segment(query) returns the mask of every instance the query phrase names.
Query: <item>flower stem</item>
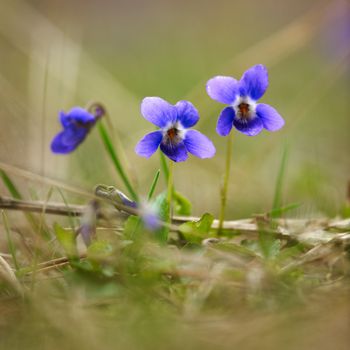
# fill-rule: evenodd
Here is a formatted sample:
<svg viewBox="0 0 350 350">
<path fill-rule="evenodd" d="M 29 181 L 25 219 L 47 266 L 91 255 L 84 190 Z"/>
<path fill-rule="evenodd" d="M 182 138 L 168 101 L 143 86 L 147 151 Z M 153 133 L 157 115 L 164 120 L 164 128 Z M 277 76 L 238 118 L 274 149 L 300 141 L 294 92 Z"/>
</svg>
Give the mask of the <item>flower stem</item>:
<svg viewBox="0 0 350 350">
<path fill-rule="evenodd" d="M 160 160 L 161 168 L 165 177 L 166 181 L 168 181 L 169 175 L 169 171 L 168 167 L 164 154 L 162 152 L 158 152 L 160 153 Z"/>
<path fill-rule="evenodd" d="M 173 161 L 170 160 L 169 162 L 168 171 L 168 182 L 167 193 L 168 211 L 168 217 L 169 223 L 171 222 L 172 212 L 172 203 L 174 187 L 173 182 Z"/>
<path fill-rule="evenodd" d="M 232 131 L 227 138 L 226 160 L 226 165 L 224 177 L 223 182 L 221 189 L 221 203 L 219 219 L 219 224 L 217 234 L 221 236 L 223 228 L 223 224 L 225 217 L 225 213 L 227 201 L 227 195 L 229 180 L 231 164 L 232 153 L 233 133 Z"/>
</svg>

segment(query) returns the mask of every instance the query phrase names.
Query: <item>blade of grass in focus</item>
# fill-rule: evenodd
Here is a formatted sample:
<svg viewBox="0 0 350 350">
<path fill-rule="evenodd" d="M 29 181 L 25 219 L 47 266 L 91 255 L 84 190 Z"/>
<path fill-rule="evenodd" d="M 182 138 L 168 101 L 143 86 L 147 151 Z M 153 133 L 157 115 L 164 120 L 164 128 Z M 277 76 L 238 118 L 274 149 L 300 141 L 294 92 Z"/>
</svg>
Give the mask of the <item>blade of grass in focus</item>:
<svg viewBox="0 0 350 350">
<path fill-rule="evenodd" d="M 10 178 L 4 170 L 0 169 L 0 176 L 2 179 L 5 186 L 13 197 L 13 198 L 18 199 L 23 199 L 23 198 L 13 181 Z M 38 230 L 39 225 L 36 219 L 31 213 L 25 212 L 24 214 L 28 222 L 34 231 Z"/>
<path fill-rule="evenodd" d="M 272 209 L 271 211 L 266 214 L 270 215 L 272 217 L 278 217 L 285 213 L 286 212 L 299 208 L 302 204 L 303 203 L 292 203 L 285 206 L 277 208 Z"/>
<path fill-rule="evenodd" d="M 282 199 L 282 195 L 283 181 L 285 176 L 286 170 L 286 166 L 288 158 L 288 147 L 287 144 L 284 148 L 280 165 L 278 175 L 276 180 L 274 197 L 272 209 L 270 213 L 271 217 L 274 218 L 280 217 L 283 212 L 284 212 L 283 208 L 281 208 Z"/>
<path fill-rule="evenodd" d="M 149 191 L 147 196 L 147 200 L 148 202 L 151 200 L 158 182 L 160 174 L 160 170 L 158 169 L 154 177 Z M 131 236 L 133 238 L 135 237 L 140 226 L 142 220 L 141 217 L 138 217 L 134 228 L 132 233 Z M 133 220 L 132 218 L 131 220 Z"/>
<path fill-rule="evenodd" d="M 19 192 L 15 185 L 6 173 L 6 172 L 0 169 L 0 175 L 6 187 L 11 194 L 15 199 L 22 199 L 22 197 Z"/>
<path fill-rule="evenodd" d="M 124 184 L 127 189 L 133 200 L 138 201 L 138 197 L 133 187 L 126 174 L 117 154 L 110 137 L 103 123 L 101 121 L 99 124 L 99 132 L 102 140 L 109 156 L 110 157 L 117 172 L 121 178 Z"/>
<path fill-rule="evenodd" d="M 160 174 L 160 170 L 158 169 L 155 175 L 150 188 L 147 198 L 148 201 L 150 201 L 153 195 L 159 179 Z"/>
</svg>

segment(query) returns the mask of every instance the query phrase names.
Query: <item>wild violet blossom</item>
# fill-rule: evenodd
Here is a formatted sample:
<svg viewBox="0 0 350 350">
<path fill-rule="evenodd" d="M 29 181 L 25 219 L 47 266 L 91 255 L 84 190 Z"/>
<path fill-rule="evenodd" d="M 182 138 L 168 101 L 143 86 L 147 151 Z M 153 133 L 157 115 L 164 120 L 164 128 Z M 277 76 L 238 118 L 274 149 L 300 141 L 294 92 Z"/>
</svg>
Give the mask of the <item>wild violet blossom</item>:
<svg viewBox="0 0 350 350">
<path fill-rule="evenodd" d="M 141 108 L 141 113 L 145 119 L 157 126 L 161 129 L 153 132 L 146 135 L 140 140 L 134 151 L 140 156 L 148 158 L 160 147 L 161 151 L 169 158 L 175 162 L 180 162 L 185 161 L 188 157 L 188 152 L 200 158 L 208 158 L 213 157 L 216 151 L 212 142 L 203 134 L 195 130 L 189 129 L 195 125 L 199 119 L 199 114 L 195 107 L 189 101 L 180 101 L 173 105 L 159 97 L 147 97 L 142 101 Z"/>
<path fill-rule="evenodd" d="M 53 153 L 64 154 L 70 153 L 78 147 L 84 140 L 91 129 L 95 124 L 97 120 L 100 116 L 98 115 L 95 116 L 84 109 L 80 107 L 73 107 L 68 113 L 64 113 L 62 110 L 59 114 L 59 119 L 62 124 L 63 130 L 56 135 L 52 141 L 51 145 L 51 149 Z"/>
<path fill-rule="evenodd" d="M 152 231 L 156 230 L 161 227 L 161 222 L 155 206 L 148 202 L 143 201 L 139 204 L 129 198 L 123 193 L 117 189 L 116 193 L 120 200 L 121 204 L 133 208 L 138 209 L 141 219 L 143 223 L 146 228 Z"/>
<path fill-rule="evenodd" d="M 249 136 L 254 136 L 260 133 L 264 127 L 269 131 L 276 131 L 284 126 L 284 120 L 274 108 L 267 104 L 261 103 L 257 104 L 257 102 L 264 94 L 268 86 L 268 73 L 265 66 L 259 64 L 252 67 L 245 72 L 239 81 L 231 77 L 225 76 L 217 76 L 209 80 L 206 87 L 208 95 L 213 99 L 219 102 L 230 105 L 223 109 L 219 117 L 216 130 L 219 135 L 223 136 L 227 136 L 230 132 L 233 126 L 239 131 Z"/>
</svg>

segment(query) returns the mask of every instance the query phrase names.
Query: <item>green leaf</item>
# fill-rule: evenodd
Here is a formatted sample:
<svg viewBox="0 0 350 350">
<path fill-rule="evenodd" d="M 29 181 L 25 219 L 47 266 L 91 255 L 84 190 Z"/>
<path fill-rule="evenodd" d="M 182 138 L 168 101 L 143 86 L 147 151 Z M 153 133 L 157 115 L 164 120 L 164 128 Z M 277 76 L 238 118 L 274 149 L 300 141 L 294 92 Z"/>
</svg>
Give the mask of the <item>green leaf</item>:
<svg viewBox="0 0 350 350">
<path fill-rule="evenodd" d="M 140 217 L 132 215 L 130 215 L 127 219 L 124 224 L 124 236 L 128 239 L 134 239 L 139 236 L 140 232 L 142 229 L 141 221 Z"/>
<path fill-rule="evenodd" d="M 181 232 L 184 236 L 188 242 L 195 243 L 201 243 L 204 238 L 208 235 L 211 229 L 212 224 L 214 220 L 214 216 L 212 214 L 206 213 L 197 221 L 190 221 L 183 224 L 179 226 L 179 228 Z"/>
<path fill-rule="evenodd" d="M 275 237 L 275 235 L 264 231 L 260 231 L 258 237 L 258 241 L 260 249 L 261 252 L 264 258 L 269 259 L 275 259 L 279 254 L 281 250 L 281 241 Z"/>
<path fill-rule="evenodd" d="M 180 193 L 176 191 L 175 190 L 173 194 L 174 210 L 177 215 L 182 215 L 187 216 L 191 215 L 192 207 L 192 205 L 189 199 L 188 199 Z"/>
<path fill-rule="evenodd" d="M 92 244 L 88 247 L 87 251 L 87 255 L 88 259 L 97 260 L 105 259 L 107 257 L 111 256 L 113 252 L 113 248 L 111 244 L 107 241 L 103 240 L 97 240 L 92 242 Z"/>
<path fill-rule="evenodd" d="M 77 258 L 78 256 L 77 248 L 76 243 L 76 237 L 75 232 L 71 229 L 66 229 L 62 227 L 57 223 L 54 223 L 54 230 L 58 241 L 61 245 L 65 252 L 69 258 Z"/>
</svg>

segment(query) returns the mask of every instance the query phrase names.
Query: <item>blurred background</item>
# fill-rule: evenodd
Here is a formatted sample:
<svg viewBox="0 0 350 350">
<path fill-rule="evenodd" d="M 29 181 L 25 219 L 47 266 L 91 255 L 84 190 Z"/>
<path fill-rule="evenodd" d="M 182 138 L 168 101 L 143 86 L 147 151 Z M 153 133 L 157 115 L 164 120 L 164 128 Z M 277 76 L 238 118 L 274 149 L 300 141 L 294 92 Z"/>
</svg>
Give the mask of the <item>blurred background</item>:
<svg viewBox="0 0 350 350">
<path fill-rule="evenodd" d="M 177 188 L 193 202 L 193 214 L 199 215 L 205 211 L 218 215 L 220 182 L 223 175 L 226 139 L 215 134 L 216 120 L 223 106 L 208 98 L 205 89 L 205 82 L 215 75 L 228 75 L 239 78 L 246 69 L 257 63 L 265 64 L 269 69 L 270 86 L 262 101 L 273 105 L 286 120 L 285 128 L 275 133 L 264 132 L 252 138 L 234 132 L 233 169 L 230 182 L 228 218 L 238 218 L 271 210 L 279 168 L 284 150 L 289 150 L 283 182 L 283 204 L 302 203 L 291 215 L 304 216 L 338 215 L 346 198 L 347 183 L 350 178 L 349 54 L 350 50 L 350 9 L 348 1 L 287 0 L 283 1 L 181 0 L 128 0 L 122 1 L 72 0 L 0 0 L 0 161 L 91 191 L 95 183 L 106 183 L 124 189 L 107 158 L 97 132 L 93 131 L 77 151 L 67 157 L 50 153 L 50 141 L 60 128 L 57 117 L 59 111 L 96 100 L 106 104 L 114 125 L 114 132 L 124 146 L 125 158 L 142 194 L 146 194 L 155 172 L 159 167 L 159 155 L 155 154 L 149 161 L 134 154 L 134 148 L 139 139 L 153 128 L 139 113 L 140 101 L 144 96 L 161 96 L 173 104 L 182 99 L 192 100 L 202 116 L 196 128 L 207 134 L 216 145 L 217 155 L 214 159 L 202 160 L 191 157 L 187 162 L 175 165 L 175 183 Z M 40 198 L 46 194 L 36 183 L 24 182 L 25 190 L 30 197 L 35 191 Z M 157 189 L 162 191 L 164 179 Z"/>
</svg>

